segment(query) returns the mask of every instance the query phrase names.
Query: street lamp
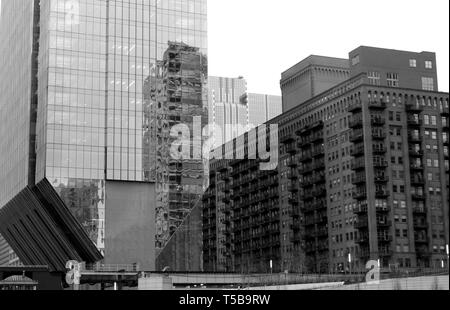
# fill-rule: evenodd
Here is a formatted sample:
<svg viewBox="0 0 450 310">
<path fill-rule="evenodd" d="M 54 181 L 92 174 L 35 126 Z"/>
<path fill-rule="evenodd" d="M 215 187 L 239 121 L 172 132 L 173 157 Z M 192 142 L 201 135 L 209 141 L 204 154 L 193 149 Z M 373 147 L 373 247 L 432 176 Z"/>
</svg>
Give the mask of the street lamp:
<svg viewBox="0 0 450 310">
<path fill-rule="evenodd" d="M 450 271 L 449 253 L 449 246 L 450 245 L 446 244 L 446 248 L 447 262 L 447 269 L 448 267 Z"/>
<path fill-rule="evenodd" d="M 352 273 L 352 255 L 350 252 L 348 255 L 348 260 L 349 264 L 350 276 Z"/>
</svg>

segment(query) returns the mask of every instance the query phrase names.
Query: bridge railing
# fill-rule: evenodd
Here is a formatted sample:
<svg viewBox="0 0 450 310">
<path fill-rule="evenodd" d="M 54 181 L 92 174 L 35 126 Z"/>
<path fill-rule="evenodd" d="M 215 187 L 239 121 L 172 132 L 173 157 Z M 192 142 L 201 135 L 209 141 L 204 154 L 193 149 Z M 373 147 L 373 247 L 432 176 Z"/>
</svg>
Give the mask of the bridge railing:
<svg viewBox="0 0 450 310">
<path fill-rule="evenodd" d="M 83 272 L 84 271 L 97 272 L 101 273 L 102 272 L 116 272 L 114 273 L 123 272 L 139 272 L 140 268 L 139 269 L 139 264 L 85 264 L 83 269 L 82 267 Z"/>
</svg>

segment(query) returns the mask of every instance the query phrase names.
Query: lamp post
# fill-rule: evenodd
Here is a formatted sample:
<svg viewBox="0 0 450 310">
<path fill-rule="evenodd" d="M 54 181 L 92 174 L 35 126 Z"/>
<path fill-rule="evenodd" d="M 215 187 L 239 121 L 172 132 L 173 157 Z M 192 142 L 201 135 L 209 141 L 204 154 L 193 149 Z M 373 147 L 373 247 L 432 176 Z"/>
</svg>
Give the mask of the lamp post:
<svg viewBox="0 0 450 310">
<path fill-rule="evenodd" d="M 450 245 L 446 244 L 446 248 L 447 262 L 447 267 L 449 270 L 450 273 L 450 269 L 449 254 L 449 246 Z"/>
<path fill-rule="evenodd" d="M 350 275 L 352 275 L 352 254 L 350 253 L 349 252 L 348 257 L 349 267 Z"/>
</svg>

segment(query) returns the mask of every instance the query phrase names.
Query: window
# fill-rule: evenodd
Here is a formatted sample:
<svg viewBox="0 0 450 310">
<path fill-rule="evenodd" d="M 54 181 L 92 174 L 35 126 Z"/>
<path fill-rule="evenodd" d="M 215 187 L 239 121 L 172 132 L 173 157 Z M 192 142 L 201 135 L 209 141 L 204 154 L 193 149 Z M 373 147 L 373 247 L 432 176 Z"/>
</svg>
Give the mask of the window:
<svg viewBox="0 0 450 310">
<path fill-rule="evenodd" d="M 436 126 L 437 124 L 437 117 L 435 116 L 431 116 L 431 125 Z"/>
<path fill-rule="evenodd" d="M 430 77 L 422 77 L 422 89 L 426 91 L 434 91 L 434 79 Z"/>
<path fill-rule="evenodd" d="M 388 73 L 387 76 L 387 85 L 390 87 L 399 87 L 399 75 L 396 73 Z"/>
<path fill-rule="evenodd" d="M 410 59 L 409 63 L 410 67 L 415 68 L 417 67 L 417 60 L 415 59 Z"/>
<path fill-rule="evenodd" d="M 379 86 L 381 84 L 380 79 L 381 81 L 381 77 L 379 72 L 368 72 L 368 76 L 369 82 L 371 85 Z"/>
<path fill-rule="evenodd" d="M 360 63 L 360 57 L 361 56 L 357 55 L 353 57 L 352 60 L 352 65 L 354 66 Z"/>
<path fill-rule="evenodd" d="M 425 68 L 428 69 L 433 69 L 433 62 L 431 61 L 425 61 Z"/>
</svg>

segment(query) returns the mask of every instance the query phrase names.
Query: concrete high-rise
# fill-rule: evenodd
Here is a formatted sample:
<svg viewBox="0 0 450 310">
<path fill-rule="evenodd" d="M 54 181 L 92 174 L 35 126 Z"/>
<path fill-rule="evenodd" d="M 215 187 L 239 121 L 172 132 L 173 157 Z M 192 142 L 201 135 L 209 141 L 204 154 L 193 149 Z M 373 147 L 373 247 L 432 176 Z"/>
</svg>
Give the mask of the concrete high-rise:
<svg viewBox="0 0 450 310">
<path fill-rule="evenodd" d="M 174 1 L 144 1 L 140 0 L 98 1 L 54 0 L 45 1 L 29 0 L 19 1 L 3 0 L 0 51 L 2 66 L 0 74 L 2 91 L 0 97 L 2 169 L 0 175 L 0 206 L 4 205 L 27 185 L 34 186 L 46 177 L 96 246 L 104 254 L 107 264 L 129 259 L 131 263 L 140 262 L 144 269 L 154 269 L 154 251 L 157 234 L 156 223 L 160 224 L 167 233 L 170 227 L 162 223 L 156 213 L 156 195 L 145 195 L 139 202 L 127 195 L 117 195 L 118 191 L 155 193 L 154 187 L 159 183 L 156 177 L 156 149 L 148 146 L 157 144 L 148 143 L 152 123 L 150 107 L 145 104 L 144 87 L 146 79 L 154 73 L 168 48 L 170 40 L 198 48 L 200 53 L 207 55 L 206 22 L 206 0 Z M 145 243 L 145 251 L 140 252 L 144 257 L 131 257 L 129 245 L 140 246 Z M 120 215 L 128 220 L 120 225 L 108 225 L 108 219 Z M 123 198 L 128 196 L 130 207 L 126 215 L 117 206 L 124 203 Z M 126 239 L 117 238 L 119 231 L 127 231 Z M 108 242 L 114 245 L 114 252 L 108 251 Z"/>
</svg>

